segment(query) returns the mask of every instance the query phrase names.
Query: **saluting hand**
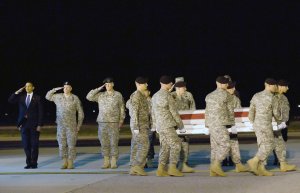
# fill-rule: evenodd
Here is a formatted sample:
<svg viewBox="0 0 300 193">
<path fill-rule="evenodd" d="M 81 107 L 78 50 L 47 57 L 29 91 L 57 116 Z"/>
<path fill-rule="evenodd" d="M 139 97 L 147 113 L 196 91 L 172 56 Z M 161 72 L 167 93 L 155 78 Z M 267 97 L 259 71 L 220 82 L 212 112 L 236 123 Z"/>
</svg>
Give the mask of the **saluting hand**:
<svg viewBox="0 0 300 193">
<path fill-rule="evenodd" d="M 55 90 L 56 91 L 63 89 L 65 87 L 58 87 L 53 89 Z"/>
<path fill-rule="evenodd" d="M 18 94 L 22 92 L 25 88 L 25 86 L 22 87 L 18 90 L 14 93 L 17 94 Z"/>
<path fill-rule="evenodd" d="M 106 84 L 104 84 L 97 89 L 100 91 L 104 88 Z"/>
</svg>

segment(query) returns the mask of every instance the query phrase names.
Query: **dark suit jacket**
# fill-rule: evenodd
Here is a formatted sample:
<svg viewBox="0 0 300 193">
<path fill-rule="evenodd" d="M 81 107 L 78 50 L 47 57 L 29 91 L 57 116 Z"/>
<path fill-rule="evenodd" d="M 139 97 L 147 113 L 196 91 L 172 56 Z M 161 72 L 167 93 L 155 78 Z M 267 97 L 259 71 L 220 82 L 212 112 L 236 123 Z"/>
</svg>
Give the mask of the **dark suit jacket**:
<svg viewBox="0 0 300 193">
<path fill-rule="evenodd" d="M 28 108 L 27 107 L 25 103 L 27 93 L 23 94 L 17 94 L 13 93 L 9 98 L 8 101 L 11 103 L 18 103 L 19 107 L 19 114 L 17 123 L 18 127 L 22 125 L 22 127 L 32 128 L 36 128 L 38 126 L 42 126 L 43 124 L 43 105 L 40 96 L 39 96 L 34 93 L 33 94 L 30 104 Z"/>
</svg>

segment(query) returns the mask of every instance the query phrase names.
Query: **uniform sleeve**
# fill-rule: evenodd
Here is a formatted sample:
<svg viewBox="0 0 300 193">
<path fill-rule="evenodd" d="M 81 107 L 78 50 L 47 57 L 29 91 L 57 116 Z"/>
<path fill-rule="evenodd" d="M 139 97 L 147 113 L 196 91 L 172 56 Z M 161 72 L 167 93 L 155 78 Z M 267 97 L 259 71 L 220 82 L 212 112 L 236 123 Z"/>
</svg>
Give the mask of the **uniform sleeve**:
<svg viewBox="0 0 300 193">
<path fill-rule="evenodd" d="M 241 100 L 236 96 L 234 94 L 234 106 L 235 110 L 237 108 L 242 108 L 241 104 Z"/>
<path fill-rule="evenodd" d="M 196 106 L 194 98 L 192 94 L 190 92 L 188 96 L 189 96 L 189 102 L 190 102 L 189 106 L 190 110 L 196 110 Z"/>
<path fill-rule="evenodd" d="M 233 124 L 234 126 L 235 122 L 235 118 L 234 113 L 235 103 L 234 96 L 232 95 L 228 95 L 227 103 L 227 107 L 229 112 L 229 119 L 232 125 Z"/>
<path fill-rule="evenodd" d="M 251 123 L 254 123 L 255 118 L 256 108 L 254 102 L 254 98 L 252 98 L 250 102 L 250 105 L 248 117 Z"/>
<path fill-rule="evenodd" d="M 120 111 L 120 118 L 119 123 L 123 123 L 125 118 L 125 109 L 124 100 L 121 94 L 120 97 L 119 105 Z"/>
<path fill-rule="evenodd" d="M 290 105 L 288 99 L 286 98 L 284 98 L 280 104 L 281 112 L 281 117 L 283 122 L 288 122 L 289 118 Z"/>
<path fill-rule="evenodd" d="M 273 116 L 277 122 L 282 122 L 281 111 L 280 107 L 279 98 L 277 96 L 273 96 L 272 99 L 272 106 Z"/>
<path fill-rule="evenodd" d="M 183 129 L 184 127 L 183 123 L 177 110 L 175 104 L 174 98 L 170 95 L 168 97 L 169 105 L 169 109 L 177 125 L 178 129 Z"/>
<path fill-rule="evenodd" d="M 158 128 L 156 126 L 156 119 L 154 111 L 154 107 L 153 109 L 154 105 L 154 98 L 152 98 L 151 101 L 151 116 L 152 124 L 152 128 L 156 128 L 154 129 Z"/>
<path fill-rule="evenodd" d="M 134 129 L 138 129 L 139 127 L 139 121 L 138 117 L 140 106 L 140 102 L 138 98 L 137 94 L 134 94 L 131 99 L 131 105 L 132 111 L 131 118 L 135 121 L 133 121 L 135 125 L 134 124 Z"/>
<path fill-rule="evenodd" d="M 81 127 L 84 119 L 84 113 L 81 102 L 79 99 L 80 98 L 77 98 L 76 107 L 78 114 L 78 122 L 77 126 L 80 127 Z"/>
<path fill-rule="evenodd" d="M 98 98 L 100 95 L 101 94 L 98 89 L 94 89 L 92 90 L 87 94 L 86 99 L 92 102 L 97 102 L 98 100 Z"/>
<path fill-rule="evenodd" d="M 55 89 L 51 89 L 53 90 L 48 91 L 45 98 L 50 101 L 55 101 L 56 95 L 55 94 L 56 90 Z"/>
</svg>

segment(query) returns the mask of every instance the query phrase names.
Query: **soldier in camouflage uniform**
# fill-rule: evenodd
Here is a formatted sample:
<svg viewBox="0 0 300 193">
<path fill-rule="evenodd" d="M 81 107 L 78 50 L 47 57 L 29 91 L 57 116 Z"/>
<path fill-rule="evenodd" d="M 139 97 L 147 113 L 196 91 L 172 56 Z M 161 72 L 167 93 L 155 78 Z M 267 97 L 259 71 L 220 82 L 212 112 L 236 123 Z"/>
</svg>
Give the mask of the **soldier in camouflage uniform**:
<svg viewBox="0 0 300 193">
<path fill-rule="evenodd" d="M 232 158 L 233 162 L 236 166 L 235 170 L 237 171 L 235 172 L 245 172 L 249 170 L 241 163 L 241 159 L 239 145 L 236 126 L 232 126 L 229 130 L 230 130 L 230 154 Z M 239 98 L 234 94 L 235 92 L 235 82 L 230 81 L 227 88 L 228 93 L 231 95 L 232 99 L 231 98 L 230 115 L 230 120 L 232 121 L 232 125 L 235 125 L 235 120 L 234 109 L 239 108 L 241 108 L 241 102 Z"/>
<path fill-rule="evenodd" d="M 284 94 L 288 91 L 288 82 L 284 80 L 279 80 L 278 83 L 278 87 L 277 92 L 275 96 L 276 100 L 278 100 L 279 104 L 280 120 L 276 120 L 278 123 L 278 128 L 281 130 L 277 131 L 274 131 L 275 143 L 275 149 L 273 152 L 277 153 L 273 155 L 277 158 L 277 156 L 280 163 L 280 170 L 284 172 L 296 170 L 296 166 L 287 164 L 286 159 L 286 144 L 283 137 L 282 132 L 283 129 L 286 129 L 287 125 L 285 124 L 288 122 L 289 118 L 289 113 L 290 107 L 289 102 L 287 98 Z"/>
<path fill-rule="evenodd" d="M 230 144 L 229 133 L 227 129 L 232 126 L 232 120 L 230 120 L 230 111 L 231 105 L 230 107 L 232 97 L 230 95 L 226 90 L 228 83 L 228 79 L 222 76 L 218 76 L 216 80 L 217 88 L 216 90 L 208 94 L 205 99 L 206 104 L 205 113 L 205 127 L 209 128 L 211 148 L 211 157 L 210 176 L 227 176 L 222 169 L 220 164 L 228 154 L 230 149 Z"/>
<path fill-rule="evenodd" d="M 132 93 L 129 100 L 127 101 L 126 106 L 129 110 L 130 120 L 130 125 L 132 134 L 131 147 L 131 155 L 130 159 L 131 165 L 130 175 L 136 175 L 147 176 L 146 172 L 144 171 L 144 167 L 149 147 L 149 141 L 148 134 L 150 129 L 149 108 L 148 102 L 146 97 L 144 94 L 145 90 L 147 90 L 148 82 L 147 78 L 141 77 L 137 77 L 135 82 L 137 89 L 134 93 Z"/>
<path fill-rule="evenodd" d="M 99 113 L 97 118 L 98 126 L 98 136 L 101 144 L 102 152 L 103 157 L 104 155 L 104 160 L 102 168 L 105 169 L 110 168 L 114 169 L 118 167 L 117 162 L 119 154 L 118 146 L 119 136 L 119 130 L 123 124 L 125 116 L 124 100 L 120 92 L 113 90 L 114 82 L 112 78 L 107 78 L 102 82 L 105 84 L 100 87 L 92 90 L 86 96 L 87 100 L 98 103 Z M 99 93 L 105 85 L 106 91 Z"/>
<path fill-rule="evenodd" d="M 178 161 L 181 148 L 181 141 L 176 132 L 176 128 L 180 129 L 183 133 L 185 130 L 182 121 L 175 106 L 175 102 L 169 91 L 172 86 L 172 81 L 171 77 L 167 76 L 162 76 L 160 79 L 161 89 L 153 95 L 152 100 L 152 114 L 153 126 L 156 130 L 159 135 L 160 143 L 161 147 L 159 155 L 159 163 L 158 168 L 156 174 L 158 176 L 184 176 L 176 167 Z M 169 166 L 168 171 L 165 170 L 165 166 L 169 161 Z"/>
<path fill-rule="evenodd" d="M 195 102 L 193 96 L 190 92 L 186 91 L 186 83 L 181 79 L 177 78 L 177 83 L 175 78 L 175 85 L 176 91 L 172 92 L 171 94 L 173 97 L 175 101 L 176 107 L 178 111 L 185 110 L 196 110 L 196 107 Z M 193 168 L 192 168 L 187 165 L 189 150 L 189 137 L 187 136 L 179 136 L 182 142 L 181 146 L 182 146 L 180 154 L 180 158 L 179 169 L 184 173 L 191 173 L 195 172 Z"/>
<path fill-rule="evenodd" d="M 74 169 L 73 163 L 75 159 L 76 155 L 76 144 L 78 131 L 79 131 L 83 121 L 84 117 L 84 113 L 81 104 L 81 102 L 77 96 L 71 93 L 72 88 L 69 82 L 65 82 L 63 87 L 58 87 L 48 91 L 46 95 L 46 99 L 55 103 L 56 107 L 56 112 L 57 134 L 57 139 L 59 146 L 59 153 L 63 160 L 63 164 L 61 169 Z M 56 93 L 57 91 L 63 89 L 63 93 Z M 76 117 L 76 113 L 78 113 L 78 117 Z"/>
<path fill-rule="evenodd" d="M 255 156 L 251 159 L 247 161 L 248 164 L 252 172 L 256 175 L 268 176 L 272 176 L 273 174 L 265 169 L 265 163 L 269 155 L 274 148 L 274 138 L 272 122 L 273 115 L 275 119 L 280 120 L 279 108 L 279 104 L 277 100 L 276 100 L 274 96 L 274 92 L 276 92 L 276 80 L 269 78 L 265 80 L 265 89 L 262 91 L 254 95 L 250 102 L 250 107 L 248 116 L 250 121 L 253 125 L 254 130 L 257 138 L 258 147 L 258 151 Z"/>
</svg>

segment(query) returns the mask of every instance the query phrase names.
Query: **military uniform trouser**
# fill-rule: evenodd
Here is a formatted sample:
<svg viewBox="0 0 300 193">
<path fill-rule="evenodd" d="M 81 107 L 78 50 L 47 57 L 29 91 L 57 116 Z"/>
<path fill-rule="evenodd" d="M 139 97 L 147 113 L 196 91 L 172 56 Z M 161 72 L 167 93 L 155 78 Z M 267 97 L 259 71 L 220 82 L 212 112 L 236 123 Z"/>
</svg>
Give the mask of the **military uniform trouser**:
<svg viewBox="0 0 300 193">
<path fill-rule="evenodd" d="M 189 137 L 185 136 L 179 136 L 179 137 L 181 140 L 181 144 L 180 159 L 181 162 L 186 163 L 188 161 L 189 149 Z"/>
<path fill-rule="evenodd" d="M 148 129 L 141 129 L 138 134 L 136 134 L 133 132 L 132 131 L 131 147 L 130 164 L 131 166 L 135 166 L 137 165 L 143 167 L 145 167 L 144 166 L 146 162 L 146 158 L 148 153 L 149 147 Z"/>
<path fill-rule="evenodd" d="M 68 159 L 73 160 L 76 158 L 76 150 L 77 134 L 74 130 L 76 129 L 73 127 L 61 125 L 58 125 L 57 128 L 57 139 L 59 147 L 59 151 L 60 157 Z"/>
<path fill-rule="evenodd" d="M 274 148 L 274 137 L 272 128 L 260 127 L 262 128 L 256 128 L 254 129 L 257 139 L 258 148 L 258 152 L 256 153 L 256 157 L 258 157 L 260 161 L 264 162 L 265 163 L 268 157 Z"/>
<path fill-rule="evenodd" d="M 241 159 L 239 145 L 238 139 L 237 138 L 235 139 L 230 139 L 230 153 L 232 160 L 235 163 L 233 164 L 237 164 L 241 163 Z"/>
<path fill-rule="evenodd" d="M 172 164 L 177 164 L 179 158 L 181 147 L 181 141 L 176 132 L 175 128 L 171 127 L 173 128 L 168 128 L 160 131 L 159 134 L 160 144 L 159 163 L 163 165 L 165 165 L 169 163 Z"/>
<path fill-rule="evenodd" d="M 113 156 L 117 158 L 118 158 L 119 152 L 118 148 L 119 136 L 119 123 L 98 123 L 98 137 L 101 145 L 102 155 L 105 156 L 109 157 Z"/>
<path fill-rule="evenodd" d="M 209 129 L 210 135 L 211 153 L 211 163 L 213 163 L 215 161 L 222 162 L 228 154 L 230 150 L 230 142 L 229 133 L 226 127 L 224 126 L 217 126 L 215 127 L 210 127 Z"/>
<path fill-rule="evenodd" d="M 147 159 L 154 159 L 155 152 L 154 148 L 154 144 L 156 139 L 156 132 L 154 131 L 149 130 L 148 134 L 149 142 L 149 148 L 148 152 Z"/>
<path fill-rule="evenodd" d="M 274 133 L 274 138 L 275 148 L 274 150 L 279 161 L 280 162 L 285 162 L 286 160 L 286 144 L 280 131 L 278 133 L 278 131 Z"/>
</svg>

